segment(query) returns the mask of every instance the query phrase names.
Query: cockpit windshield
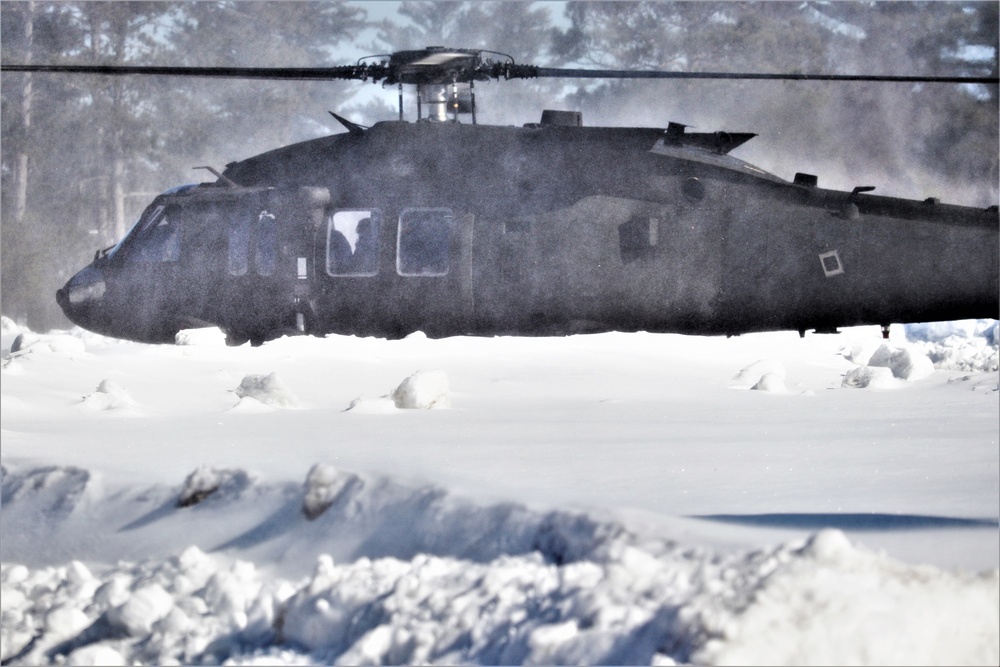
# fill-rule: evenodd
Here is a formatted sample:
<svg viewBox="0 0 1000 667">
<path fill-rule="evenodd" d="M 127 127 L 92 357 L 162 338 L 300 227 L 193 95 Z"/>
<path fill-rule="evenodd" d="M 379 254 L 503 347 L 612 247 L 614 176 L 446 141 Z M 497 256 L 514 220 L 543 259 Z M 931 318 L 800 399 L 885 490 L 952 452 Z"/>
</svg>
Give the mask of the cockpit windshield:
<svg viewBox="0 0 1000 667">
<path fill-rule="evenodd" d="M 179 207 L 161 204 L 149 208 L 125 237 L 108 255 L 113 255 L 123 251 L 126 262 L 156 263 L 177 261 L 180 257 L 181 219 Z"/>
<path fill-rule="evenodd" d="M 180 219 L 178 207 L 160 203 L 155 203 L 143 212 L 139 219 L 119 242 L 106 253 L 105 257 L 111 257 L 121 252 L 127 252 L 127 262 L 159 262 L 178 261 L 180 250 Z M 191 183 L 170 189 L 162 194 L 167 195 L 182 193 L 197 186 Z"/>
</svg>

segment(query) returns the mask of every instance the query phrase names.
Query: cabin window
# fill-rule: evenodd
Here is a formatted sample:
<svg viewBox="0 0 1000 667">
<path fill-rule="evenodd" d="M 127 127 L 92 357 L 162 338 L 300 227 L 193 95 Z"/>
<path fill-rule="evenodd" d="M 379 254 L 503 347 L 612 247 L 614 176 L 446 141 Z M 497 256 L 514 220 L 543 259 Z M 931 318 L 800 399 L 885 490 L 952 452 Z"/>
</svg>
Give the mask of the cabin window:
<svg viewBox="0 0 1000 667">
<path fill-rule="evenodd" d="M 621 259 L 625 264 L 641 259 L 653 256 L 659 239 L 659 222 L 658 218 L 636 217 L 619 226 L 619 247 Z"/>
<path fill-rule="evenodd" d="M 244 211 L 229 218 L 228 241 L 228 270 L 231 275 L 239 276 L 247 274 L 249 264 L 249 252 L 251 228 L 251 219 Z"/>
<path fill-rule="evenodd" d="M 327 236 L 327 255 L 326 270 L 330 276 L 375 276 L 378 271 L 378 241 L 381 224 L 381 213 L 376 210 L 342 210 L 334 212 L 328 219 Z"/>
<path fill-rule="evenodd" d="M 179 212 L 176 207 L 161 206 L 156 207 L 149 215 L 139 233 L 132 244 L 133 251 L 129 255 L 132 261 L 154 263 L 176 262 L 180 257 L 181 237 Z"/>
<path fill-rule="evenodd" d="M 269 276 L 273 274 L 277 263 L 277 222 L 275 214 L 263 209 L 258 215 L 256 227 L 255 269 L 258 275 Z"/>
<path fill-rule="evenodd" d="M 401 276 L 440 276 L 448 274 L 452 237 L 454 230 L 454 217 L 451 209 L 443 208 L 415 208 L 404 210 L 399 219 L 399 231 L 397 249 L 397 271 Z"/>
</svg>

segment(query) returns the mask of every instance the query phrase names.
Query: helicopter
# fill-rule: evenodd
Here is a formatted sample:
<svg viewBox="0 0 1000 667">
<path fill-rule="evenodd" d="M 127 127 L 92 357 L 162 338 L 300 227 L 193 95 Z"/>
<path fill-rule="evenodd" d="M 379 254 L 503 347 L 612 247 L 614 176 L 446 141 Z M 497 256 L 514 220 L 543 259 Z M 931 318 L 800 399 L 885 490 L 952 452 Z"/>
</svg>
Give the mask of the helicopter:
<svg viewBox="0 0 1000 667">
<path fill-rule="evenodd" d="M 662 127 L 587 127 L 578 111 L 544 110 L 538 122 L 515 128 L 476 123 L 476 81 L 563 77 L 588 78 L 714 78 L 998 83 L 996 78 L 877 76 L 558 69 L 519 64 L 509 55 L 484 50 L 429 47 L 364 58 L 353 65 L 321 68 L 225 68 L 59 65 L 4 65 L 2 70 L 281 79 L 352 79 L 399 87 L 399 118 L 366 127 L 329 112 L 346 131 L 277 149 L 229 164 L 210 182 L 175 187 L 156 197 L 117 245 L 101 251 L 55 295 L 67 318 L 83 328 L 113 337 L 151 343 L 172 343 L 181 329 L 216 325 L 231 344 L 260 343 L 288 334 L 343 334 L 399 338 L 420 330 L 429 336 L 560 335 L 614 330 L 724 335 L 783 330 L 831 333 L 844 326 L 889 324 L 997 317 L 1000 222 L 997 205 L 985 209 L 875 195 L 868 184 L 845 191 L 820 188 L 818 176 L 799 172 L 789 182 L 730 154 L 757 135 L 745 132 L 695 132 L 679 122 Z M 417 120 L 404 120 L 403 85 L 416 86 Z"/>
</svg>

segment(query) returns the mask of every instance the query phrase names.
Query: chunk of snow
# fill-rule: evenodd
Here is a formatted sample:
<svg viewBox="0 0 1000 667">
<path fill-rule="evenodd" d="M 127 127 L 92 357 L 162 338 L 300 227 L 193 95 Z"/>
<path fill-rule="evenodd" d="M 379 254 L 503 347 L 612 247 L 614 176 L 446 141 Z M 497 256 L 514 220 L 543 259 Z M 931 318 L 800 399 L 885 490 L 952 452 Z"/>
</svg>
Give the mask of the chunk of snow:
<svg viewBox="0 0 1000 667">
<path fill-rule="evenodd" d="M 18 471 L 4 470 L 2 481 L 2 500 L 4 505 L 19 503 L 26 503 L 51 518 L 69 516 L 83 497 L 92 476 L 88 471 L 71 466 L 47 466 L 22 472 Z"/>
<path fill-rule="evenodd" d="M 0 316 L 0 332 L 4 335 L 16 335 L 20 333 L 22 329 L 14 320 L 6 316 Z"/>
<path fill-rule="evenodd" d="M 448 378 L 445 372 L 441 370 L 428 370 L 417 372 L 407 378 L 392 392 L 391 397 L 396 407 L 402 409 L 440 409 L 450 407 L 450 399 Z"/>
<path fill-rule="evenodd" d="M 83 397 L 81 405 L 92 410 L 99 411 L 126 410 L 138 405 L 125 388 L 113 380 L 106 379 L 101 381 L 97 388 L 94 392 Z"/>
<path fill-rule="evenodd" d="M 783 373 L 768 372 L 761 376 L 759 380 L 750 389 L 772 393 L 787 393 Z"/>
<path fill-rule="evenodd" d="M 123 604 L 108 611 L 108 620 L 113 628 L 120 629 L 129 636 L 137 636 L 148 635 L 151 631 L 154 623 L 164 617 L 173 607 L 173 598 L 162 586 L 156 583 L 149 583 L 134 591 Z"/>
<path fill-rule="evenodd" d="M 855 341 L 848 347 L 843 348 L 840 353 L 844 358 L 858 365 L 863 366 L 868 365 L 873 354 L 884 344 L 881 338 L 864 338 Z"/>
<path fill-rule="evenodd" d="M 102 644 L 93 644 L 73 650 L 66 658 L 66 664 L 86 667 L 90 666 L 123 667 L 128 664 L 122 654 L 113 648 Z"/>
<path fill-rule="evenodd" d="M 874 366 L 862 366 L 848 371 L 843 378 L 842 387 L 884 389 L 892 389 L 901 386 L 903 382 L 895 378 L 890 368 Z"/>
<path fill-rule="evenodd" d="M 305 494 L 303 504 L 303 513 L 311 520 L 317 518 L 332 505 L 343 492 L 350 486 L 359 482 L 358 478 L 353 475 L 340 473 L 333 465 L 322 463 L 317 463 L 310 469 L 305 482 Z"/>
<path fill-rule="evenodd" d="M 878 348 L 868 361 L 868 367 L 885 367 L 890 369 L 894 377 L 908 381 L 915 381 L 932 375 L 935 369 L 932 362 L 925 355 L 910 347 L 900 349 L 886 344 Z"/>
<path fill-rule="evenodd" d="M 178 332 L 175 336 L 175 344 L 181 346 L 226 347 L 226 336 L 223 331 L 217 327 L 205 327 L 207 328 L 189 329 L 185 329 Z"/>
<path fill-rule="evenodd" d="M 86 355 L 85 345 L 79 338 L 65 334 L 38 334 L 28 331 L 24 331 L 17 336 L 11 346 L 11 356 L 26 357 L 34 354 L 38 354 L 68 358 L 75 358 Z"/>
<path fill-rule="evenodd" d="M 246 375 L 242 380 L 239 386 L 235 391 L 236 395 L 242 399 L 252 399 L 266 405 L 281 408 L 298 408 L 299 400 L 274 372 L 267 375 L 257 374 Z"/>
<path fill-rule="evenodd" d="M 72 637 L 78 634 L 91 624 L 91 619 L 80 609 L 66 605 L 60 605 L 49 610 L 45 615 L 44 623 L 46 632 L 53 638 L 62 639 Z"/>
<path fill-rule="evenodd" d="M 190 473 L 186 478 L 177 502 L 178 507 L 189 507 L 200 503 L 223 488 L 228 495 L 238 495 L 252 484 L 253 480 L 247 472 L 242 470 L 219 469 L 208 466 L 201 466 Z"/>
</svg>

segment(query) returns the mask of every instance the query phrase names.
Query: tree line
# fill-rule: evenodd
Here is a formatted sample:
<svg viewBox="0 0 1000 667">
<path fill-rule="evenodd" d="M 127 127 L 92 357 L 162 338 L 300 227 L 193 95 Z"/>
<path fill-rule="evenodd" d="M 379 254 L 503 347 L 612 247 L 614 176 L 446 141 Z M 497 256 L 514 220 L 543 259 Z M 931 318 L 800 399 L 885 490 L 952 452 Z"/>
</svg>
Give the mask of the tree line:
<svg viewBox="0 0 1000 667">
<path fill-rule="evenodd" d="M 647 68 L 704 71 L 801 72 L 997 76 L 998 5 L 994 2 L 567 2 L 412 2 L 367 4 L 362 2 L 48 2 L 25 0 L 0 2 L 0 44 L 3 63 L 75 63 L 226 66 L 313 66 L 349 64 L 362 55 L 435 45 L 488 49 L 511 54 L 517 61 L 553 67 Z M 155 194 L 177 184 L 212 179 L 191 169 L 203 165 L 216 167 L 276 147 L 341 130 L 325 112 L 330 109 L 366 125 L 396 117 L 395 92 L 357 82 L 278 82 L 4 73 L 0 114 L 0 291 L 3 313 L 38 329 L 65 325 L 52 294 L 99 249 L 117 241 Z M 821 174 L 821 185 L 846 188 L 874 183 L 887 193 L 985 206 L 996 202 L 998 181 L 997 86 L 773 82 L 615 81 L 536 80 L 478 85 L 479 122 L 493 124 L 536 122 L 543 108 L 582 110 L 587 125 L 664 126 L 672 120 L 707 130 L 753 131 L 764 135 L 740 150 L 739 155 L 788 179 L 796 170 Z"/>
</svg>

